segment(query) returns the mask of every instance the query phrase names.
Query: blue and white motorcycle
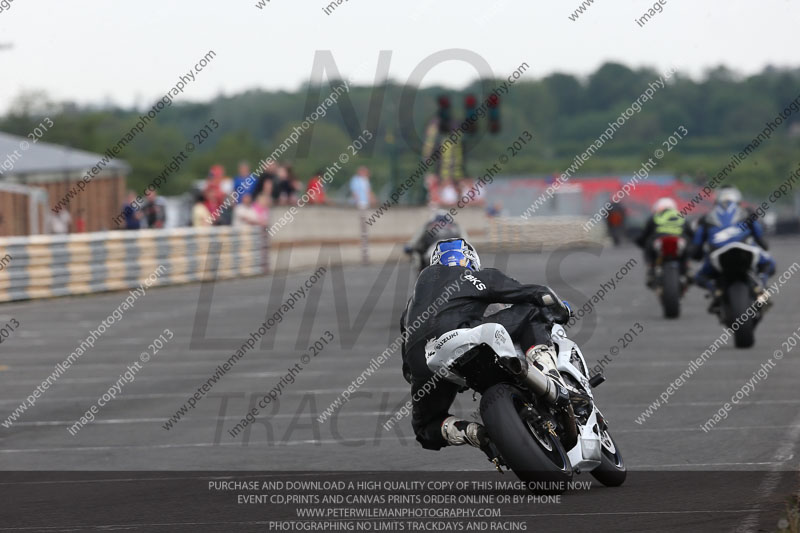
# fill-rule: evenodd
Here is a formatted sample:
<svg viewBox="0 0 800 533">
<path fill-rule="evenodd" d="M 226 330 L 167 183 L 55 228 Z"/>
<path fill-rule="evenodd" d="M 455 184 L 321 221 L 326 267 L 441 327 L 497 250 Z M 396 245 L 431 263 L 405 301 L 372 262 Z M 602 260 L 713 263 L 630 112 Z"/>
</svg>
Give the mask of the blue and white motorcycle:
<svg viewBox="0 0 800 533">
<path fill-rule="evenodd" d="M 757 275 L 758 264 L 763 252 L 760 248 L 746 242 L 732 241 L 714 250 L 709 255 L 709 263 L 717 274 L 718 289 L 721 293 L 720 305 L 712 310 L 726 327 L 734 329 L 734 343 L 737 348 L 749 348 L 755 343 L 755 327 L 761 320 L 764 312 L 768 307 L 768 293 L 764 292 L 763 287 Z"/>
</svg>

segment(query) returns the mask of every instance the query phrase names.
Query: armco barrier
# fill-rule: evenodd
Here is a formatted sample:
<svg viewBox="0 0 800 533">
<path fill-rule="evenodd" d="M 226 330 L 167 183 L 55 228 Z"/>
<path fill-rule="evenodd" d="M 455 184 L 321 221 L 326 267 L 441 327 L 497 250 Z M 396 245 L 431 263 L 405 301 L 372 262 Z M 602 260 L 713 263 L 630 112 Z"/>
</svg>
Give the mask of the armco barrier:
<svg viewBox="0 0 800 533">
<path fill-rule="evenodd" d="M 136 287 L 162 264 L 166 269 L 154 285 L 167 285 L 195 281 L 214 276 L 219 279 L 261 274 L 267 270 L 265 250 L 266 235 L 262 228 L 213 227 L 161 230 L 117 231 L 75 234 L 64 236 L 45 236 L 0 238 L 0 302 L 68 295 L 75 295 Z M 219 262 L 215 268 L 206 265 L 206 259 Z"/>
<path fill-rule="evenodd" d="M 165 230 L 118 231 L 76 234 L 65 236 L 43 236 L 0 238 L 0 302 L 126 289 L 137 286 L 162 264 L 167 268 L 154 285 L 167 285 L 213 278 L 220 279 L 317 268 L 321 262 L 326 266 L 361 264 L 363 259 L 361 214 L 353 208 L 307 206 L 284 228 L 271 239 L 267 255 L 268 234 L 262 228 L 238 227 L 185 228 Z M 602 244 L 606 238 L 604 228 L 600 226 L 588 233 L 583 231 L 584 217 L 538 217 L 525 221 L 518 218 L 487 218 L 481 209 L 466 209 L 459 213 L 457 220 L 468 232 L 472 242 L 480 252 L 534 252 L 562 246 L 582 246 Z M 379 223 L 368 228 L 368 257 L 373 265 L 403 256 L 402 245 L 430 218 L 431 212 L 428 208 L 396 208 L 385 214 Z M 283 207 L 273 208 L 273 221 L 281 217 Z"/>
</svg>

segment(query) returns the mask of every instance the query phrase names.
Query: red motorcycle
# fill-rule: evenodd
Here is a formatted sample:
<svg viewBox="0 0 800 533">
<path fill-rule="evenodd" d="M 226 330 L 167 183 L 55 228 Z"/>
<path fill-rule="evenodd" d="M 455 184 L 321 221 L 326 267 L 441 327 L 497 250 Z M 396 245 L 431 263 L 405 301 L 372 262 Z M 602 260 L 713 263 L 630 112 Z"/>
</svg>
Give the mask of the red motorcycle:
<svg viewBox="0 0 800 533">
<path fill-rule="evenodd" d="M 653 289 L 660 298 L 665 318 L 677 318 L 680 314 L 680 300 L 688 287 L 688 279 L 686 275 L 685 259 L 684 259 L 687 243 L 684 237 L 676 235 L 663 235 L 656 238 L 652 245 L 656 255 L 654 267 Z"/>
</svg>

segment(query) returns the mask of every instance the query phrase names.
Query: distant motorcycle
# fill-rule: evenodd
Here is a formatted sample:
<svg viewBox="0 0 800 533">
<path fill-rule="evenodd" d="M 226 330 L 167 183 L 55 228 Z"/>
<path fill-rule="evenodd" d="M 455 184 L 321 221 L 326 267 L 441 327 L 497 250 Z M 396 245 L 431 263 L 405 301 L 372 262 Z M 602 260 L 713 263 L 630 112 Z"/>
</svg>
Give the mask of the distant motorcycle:
<svg viewBox="0 0 800 533">
<path fill-rule="evenodd" d="M 423 269 L 430 265 L 430 257 L 435 247 L 435 243 L 428 247 L 426 251 L 422 251 L 417 249 L 413 249 L 409 247 L 404 248 L 405 253 L 410 256 L 411 262 L 414 269 L 416 270 L 418 274 L 422 272 Z"/>
<path fill-rule="evenodd" d="M 428 342 L 426 349 L 427 365 L 434 373 L 464 387 L 468 387 L 481 394 L 480 416 L 491 441 L 491 450 L 496 468 L 502 472 L 502 466 L 509 468 L 523 481 L 530 482 L 547 492 L 560 492 L 566 488 L 574 473 L 589 472 L 605 486 L 620 486 L 626 478 L 626 468 L 619 449 L 609 431 L 608 423 L 594 403 L 592 388 L 605 381 L 600 373 L 589 379 L 586 362 L 578 346 L 567 338 L 564 328 L 559 325 L 552 325 L 552 336 L 558 352 L 557 367 L 566 385 L 559 384 L 530 364 L 519 346 L 513 343 L 506 329 L 498 323 L 487 323 L 474 328 L 456 329 Z M 570 398 L 567 403 L 558 407 L 553 403 L 558 396 Z M 538 483 L 547 483 L 549 487 L 541 487 Z"/>
<path fill-rule="evenodd" d="M 411 257 L 412 263 L 419 273 L 425 268 L 430 265 L 430 258 L 433 250 L 438 241 L 452 238 L 460 238 L 467 239 L 466 232 L 457 225 L 446 219 L 444 215 L 437 214 L 432 220 L 428 221 L 412 240 L 411 242 L 404 247 L 404 252 Z"/>
<path fill-rule="evenodd" d="M 758 303 L 760 283 L 756 274 L 759 259 L 761 251 L 758 247 L 741 242 L 732 242 L 712 251 L 709 256 L 710 263 L 718 274 L 717 287 L 722 292 L 720 304 L 715 311 L 723 325 L 730 328 L 736 320 L 740 319 L 739 328 L 734 330 L 735 346 L 739 348 L 751 347 L 755 341 L 755 327 L 761 320 L 765 306 Z M 754 310 L 748 316 L 747 311 L 751 306 Z"/>
<path fill-rule="evenodd" d="M 677 318 L 680 314 L 680 301 L 688 286 L 688 281 L 684 271 L 684 255 L 687 244 L 686 238 L 675 235 L 664 235 L 654 238 L 652 245 L 656 258 L 653 273 L 653 279 L 651 287 L 659 297 L 663 310 L 664 318 Z"/>
</svg>

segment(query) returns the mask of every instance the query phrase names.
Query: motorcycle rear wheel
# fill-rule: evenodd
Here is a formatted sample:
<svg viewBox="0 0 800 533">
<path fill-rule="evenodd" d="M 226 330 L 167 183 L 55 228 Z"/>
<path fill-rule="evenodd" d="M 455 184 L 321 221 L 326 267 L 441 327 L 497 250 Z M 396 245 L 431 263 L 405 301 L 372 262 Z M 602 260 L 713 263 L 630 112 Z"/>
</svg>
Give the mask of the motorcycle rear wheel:
<svg viewBox="0 0 800 533">
<path fill-rule="evenodd" d="M 661 301 L 665 318 L 678 318 L 680 314 L 681 281 L 679 265 L 676 263 L 669 263 L 663 266 Z"/>
<path fill-rule="evenodd" d="M 527 482 L 545 482 L 544 488 L 537 483 L 535 492 L 544 492 L 559 493 L 565 490 L 572 478 L 573 470 L 568 456 L 559 439 L 551 433 L 525 417 L 522 413 L 528 403 L 524 395 L 518 388 L 506 383 L 501 383 L 488 388 L 482 396 L 480 406 L 481 417 L 490 438 L 499 451 L 504 461 L 520 480 Z"/>
<path fill-rule="evenodd" d="M 755 319 L 745 315 L 747 309 L 752 305 L 753 301 L 750 287 L 744 282 L 740 281 L 736 281 L 729 286 L 726 291 L 726 297 L 728 309 L 727 324 L 731 328 L 735 320 L 744 315 L 745 317 L 744 321 L 739 323 L 739 328 L 734 331 L 734 343 L 737 348 L 747 348 L 752 347 L 755 341 L 754 331 L 755 327 Z"/>
</svg>

